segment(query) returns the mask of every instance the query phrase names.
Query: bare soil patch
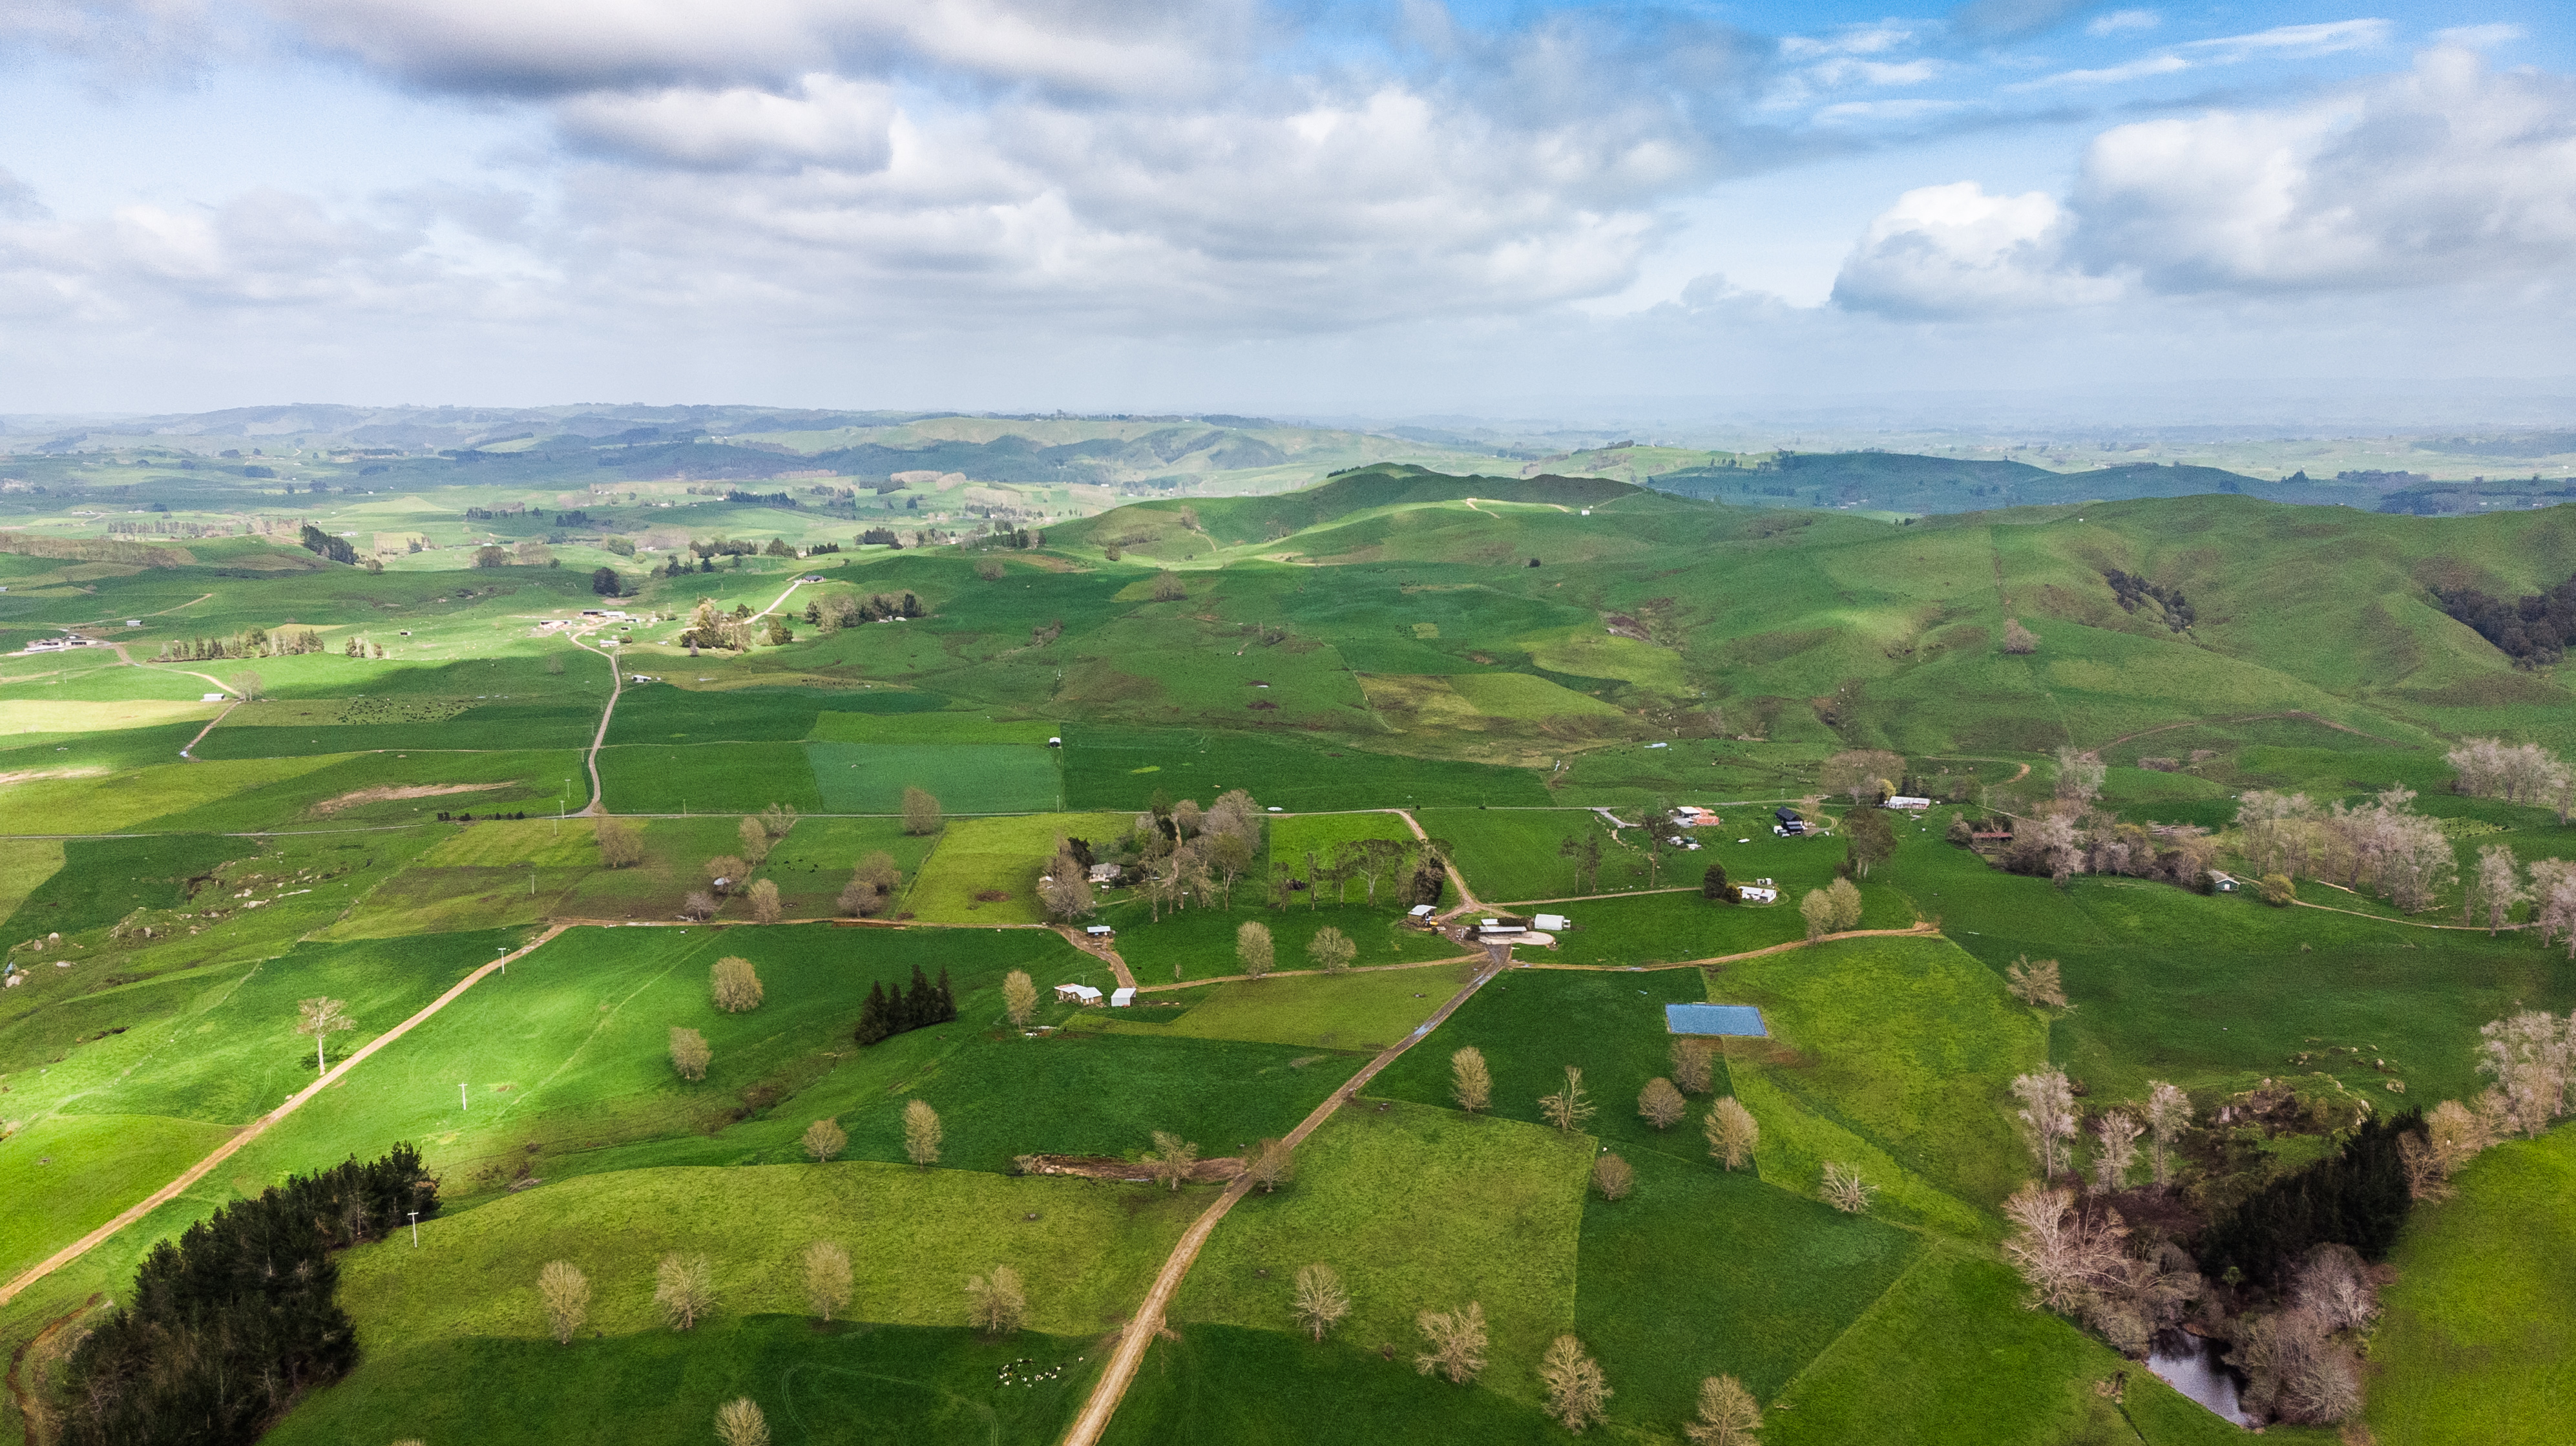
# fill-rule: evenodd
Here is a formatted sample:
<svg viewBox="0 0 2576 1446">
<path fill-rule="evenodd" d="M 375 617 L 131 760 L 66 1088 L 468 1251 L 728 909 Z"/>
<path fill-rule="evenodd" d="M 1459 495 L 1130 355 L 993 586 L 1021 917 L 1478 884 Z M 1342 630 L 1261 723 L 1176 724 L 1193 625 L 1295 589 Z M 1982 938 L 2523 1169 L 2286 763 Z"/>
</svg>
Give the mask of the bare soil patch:
<svg viewBox="0 0 2576 1446">
<path fill-rule="evenodd" d="M 1096 1179 L 1135 1182 L 1151 1181 L 1154 1177 L 1150 1164 L 1106 1156 L 1035 1155 L 1021 1158 L 1019 1162 L 1027 1174 L 1073 1176 Z M 1188 1178 L 1193 1183 L 1223 1183 L 1233 1180 L 1244 1171 L 1243 1160 L 1232 1157 L 1200 1159 L 1194 1165 Z"/>
<path fill-rule="evenodd" d="M 500 782 L 436 785 L 381 786 L 358 790 L 314 804 L 309 811 L 312 815 L 326 817 L 349 808 L 371 803 L 489 791 L 515 786 L 518 780 L 505 780 Z"/>
<path fill-rule="evenodd" d="M 35 780 L 93 777 L 104 775 L 110 771 L 102 765 L 51 769 L 34 769 L 0 772 L 0 786 Z"/>
</svg>

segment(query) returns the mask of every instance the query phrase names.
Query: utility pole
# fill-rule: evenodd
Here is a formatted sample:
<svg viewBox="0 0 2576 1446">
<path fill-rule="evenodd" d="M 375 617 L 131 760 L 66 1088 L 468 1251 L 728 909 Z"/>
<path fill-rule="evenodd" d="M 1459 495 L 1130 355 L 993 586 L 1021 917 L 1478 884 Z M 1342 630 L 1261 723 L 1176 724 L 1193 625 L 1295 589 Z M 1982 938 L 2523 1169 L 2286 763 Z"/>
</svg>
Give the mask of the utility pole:
<svg viewBox="0 0 2576 1446">
<path fill-rule="evenodd" d="M 469 1086 L 464 1082 L 460 1082 L 460 1113 L 465 1112 L 469 1108 L 467 1092 Z"/>
<path fill-rule="evenodd" d="M 412 1245 L 414 1249 L 418 1249 L 417 1228 L 418 1211 L 409 1212 L 410 1225 L 412 1237 Z"/>
</svg>

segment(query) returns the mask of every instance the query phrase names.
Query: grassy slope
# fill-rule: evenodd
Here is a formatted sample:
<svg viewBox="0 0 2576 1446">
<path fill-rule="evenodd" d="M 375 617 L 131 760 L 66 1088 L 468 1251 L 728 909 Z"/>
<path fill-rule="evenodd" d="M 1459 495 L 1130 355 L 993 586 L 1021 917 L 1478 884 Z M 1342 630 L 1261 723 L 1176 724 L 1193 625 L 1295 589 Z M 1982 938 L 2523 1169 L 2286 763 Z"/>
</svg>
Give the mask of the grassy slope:
<svg viewBox="0 0 2576 1446">
<path fill-rule="evenodd" d="M 2420 1208 L 2392 1259 L 2399 1277 L 2384 1293 L 2387 1315 L 2373 1338 L 2369 1426 L 2389 1446 L 2472 1440 L 2499 1445 L 2566 1441 L 2576 1434 L 2576 1341 L 2571 1341 L 2568 1302 L 2576 1288 L 2576 1233 L 2567 1204 L 2576 1194 L 2576 1132 L 2563 1127 L 2538 1140 L 2508 1142 L 2490 1150 L 2456 1179 L 2456 1199 Z"/>
</svg>

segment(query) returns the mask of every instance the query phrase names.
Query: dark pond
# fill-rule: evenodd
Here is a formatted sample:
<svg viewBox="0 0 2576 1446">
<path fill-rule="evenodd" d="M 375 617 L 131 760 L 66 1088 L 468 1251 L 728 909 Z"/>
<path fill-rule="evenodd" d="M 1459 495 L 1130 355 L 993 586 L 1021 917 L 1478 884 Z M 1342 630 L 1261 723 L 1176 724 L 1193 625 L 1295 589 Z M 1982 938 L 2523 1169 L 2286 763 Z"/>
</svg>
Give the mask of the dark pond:
<svg viewBox="0 0 2576 1446">
<path fill-rule="evenodd" d="M 2240 1408 L 2241 1378 L 2223 1362 L 2226 1344 L 2177 1330 L 2160 1331 L 2151 1342 L 2152 1353 L 2146 1363 L 2149 1369 L 2172 1386 L 2224 1419 L 2241 1426 L 2253 1424 Z"/>
</svg>

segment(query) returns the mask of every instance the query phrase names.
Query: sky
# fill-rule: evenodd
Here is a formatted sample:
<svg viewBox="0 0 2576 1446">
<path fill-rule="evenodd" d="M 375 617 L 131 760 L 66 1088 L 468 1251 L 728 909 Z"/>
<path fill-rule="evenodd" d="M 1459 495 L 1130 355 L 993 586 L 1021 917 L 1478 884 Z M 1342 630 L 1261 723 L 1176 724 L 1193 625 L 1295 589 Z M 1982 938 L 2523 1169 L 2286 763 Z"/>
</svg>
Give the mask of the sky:
<svg viewBox="0 0 2576 1446">
<path fill-rule="evenodd" d="M 1466 416 L 1615 410 L 1624 398 L 1733 410 L 1859 396 L 2082 392 L 2099 397 L 2576 387 L 2576 10 L 2524 0 L 2415 5 L 2070 3 L 1557 5 L 1385 0 L 12 0 L 0 7 L 0 412 L 173 411 L 268 403 L 753 402 L 788 406 Z"/>
</svg>

